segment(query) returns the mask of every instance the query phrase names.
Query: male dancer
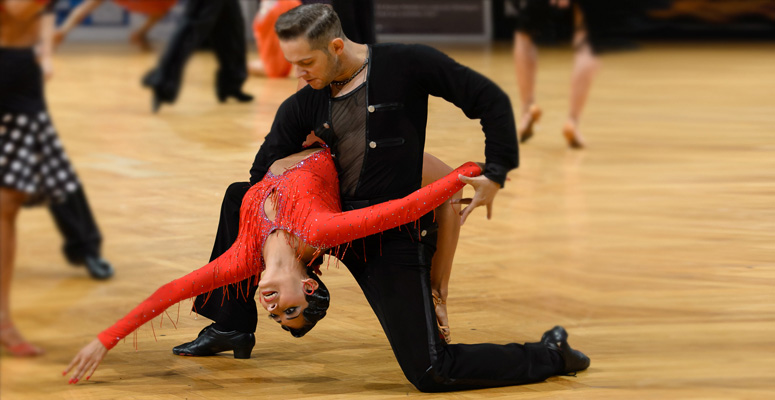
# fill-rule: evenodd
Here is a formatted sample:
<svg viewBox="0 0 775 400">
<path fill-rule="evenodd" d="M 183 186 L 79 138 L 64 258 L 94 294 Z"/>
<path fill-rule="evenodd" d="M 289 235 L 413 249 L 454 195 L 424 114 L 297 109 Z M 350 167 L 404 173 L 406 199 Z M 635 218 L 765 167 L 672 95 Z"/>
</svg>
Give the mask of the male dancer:
<svg viewBox="0 0 775 400">
<path fill-rule="evenodd" d="M 242 92 L 242 85 L 247 78 L 246 47 L 244 23 L 240 7 L 239 0 L 187 0 L 183 15 L 156 67 L 147 73 L 143 80 L 143 85 L 153 90 L 152 111 L 157 112 L 162 103 L 174 103 L 179 93 L 184 67 L 190 56 L 205 40 L 210 39 L 219 63 L 219 69 L 216 75 L 216 95 L 220 102 L 225 102 L 230 96 L 241 102 L 252 102 L 252 96 Z"/>
<path fill-rule="evenodd" d="M 351 42 L 343 35 L 337 15 L 325 5 L 307 5 L 291 10 L 279 18 L 275 28 L 285 57 L 297 67 L 297 75 L 309 84 L 281 104 L 272 127 L 256 157 L 251 172 L 251 185 L 262 179 L 272 161 L 299 151 L 312 130 L 336 151 L 344 209 L 356 209 L 404 196 L 420 187 L 429 94 L 441 97 L 461 108 L 468 117 L 480 119 L 486 139 L 484 175 L 467 181 L 477 188 L 469 206 L 461 213 L 463 221 L 475 206 L 487 205 L 489 217 L 494 197 L 505 182 L 507 172 L 518 165 L 516 129 L 509 99 L 493 82 L 435 50 L 425 46 L 390 44 L 367 46 Z M 438 335 L 430 285 L 430 266 L 436 239 L 432 214 L 421 218 L 418 228 L 414 223 L 354 242 L 342 259 L 359 284 L 382 325 L 405 376 L 421 391 L 450 391 L 538 382 L 551 376 L 586 369 L 590 359 L 567 346 L 567 334 L 560 326 L 546 332 L 539 343 L 499 345 L 448 345 Z M 203 330 L 195 341 L 174 348 L 173 353 L 204 356 L 237 348 L 244 355 L 244 346 L 252 347 L 256 321 L 255 287 L 246 301 L 237 296 L 238 289 L 231 287 L 232 292 L 222 307 L 219 302 L 195 302 L 197 312 L 217 322 Z M 226 192 L 213 254 L 214 258 L 229 248 L 237 234 L 239 206 L 248 186 L 235 182 Z"/>
</svg>

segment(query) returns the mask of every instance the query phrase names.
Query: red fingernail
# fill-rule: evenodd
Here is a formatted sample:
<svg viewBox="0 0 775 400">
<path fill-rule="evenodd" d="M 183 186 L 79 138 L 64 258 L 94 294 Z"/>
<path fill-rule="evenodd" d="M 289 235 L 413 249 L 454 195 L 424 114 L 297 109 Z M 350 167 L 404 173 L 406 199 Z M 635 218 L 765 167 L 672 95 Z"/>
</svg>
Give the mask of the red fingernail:
<svg viewBox="0 0 775 400">
<path fill-rule="evenodd" d="M 76 383 L 80 380 L 76 378 L 75 380 L 74 378 L 74 383 Z"/>
<path fill-rule="evenodd" d="M 62 374 L 62 376 L 65 376 L 66 375 L 66 371 L 63 371 Z"/>
<path fill-rule="evenodd" d="M 89 380 L 90 376 L 89 376 L 85 379 L 88 380 Z"/>
<path fill-rule="evenodd" d="M 74 383 L 73 382 L 73 379 L 71 379 L 67 382 L 70 384 Z"/>
</svg>

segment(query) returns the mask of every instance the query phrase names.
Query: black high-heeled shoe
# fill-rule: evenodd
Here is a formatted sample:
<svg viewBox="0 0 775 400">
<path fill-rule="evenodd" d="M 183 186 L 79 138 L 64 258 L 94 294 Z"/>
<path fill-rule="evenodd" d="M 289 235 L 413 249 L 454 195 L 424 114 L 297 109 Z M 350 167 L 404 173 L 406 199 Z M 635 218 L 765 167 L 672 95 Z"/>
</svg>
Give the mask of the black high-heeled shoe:
<svg viewBox="0 0 775 400">
<path fill-rule="evenodd" d="M 550 350 L 557 351 L 563 359 L 564 363 L 563 374 L 570 374 L 587 369 L 590 365 L 590 359 L 580 351 L 572 349 L 567 343 L 568 333 L 562 326 L 557 326 L 544 333 L 541 339 L 541 343 L 548 347 Z"/>
</svg>

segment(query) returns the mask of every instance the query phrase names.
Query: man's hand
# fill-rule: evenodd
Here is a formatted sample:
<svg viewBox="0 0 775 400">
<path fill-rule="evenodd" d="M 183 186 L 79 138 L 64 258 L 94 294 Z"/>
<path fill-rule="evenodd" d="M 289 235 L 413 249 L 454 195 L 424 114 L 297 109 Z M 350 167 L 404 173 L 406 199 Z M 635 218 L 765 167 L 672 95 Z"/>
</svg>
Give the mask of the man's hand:
<svg viewBox="0 0 775 400">
<path fill-rule="evenodd" d="M 487 219 L 491 219 L 492 211 L 492 204 L 497 193 L 500 188 L 499 184 L 482 175 L 473 178 L 459 175 L 461 181 L 474 187 L 475 191 L 473 198 L 465 198 L 457 200 L 451 200 L 451 204 L 468 204 L 468 206 L 460 212 L 461 217 L 460 224 L 463 225 L 469 214 L 477 207 L 484 205 L 487 207 Z"/>
<path fill-rule="evenodd" d="M 90 378 L 106 355 L 108 350 L 96 337 L 94 340 L 83 348 L 79 352 L 64 371 L 62 375 L 66 375 L 70 370 L 74 370 L 69 383 L 74 384 L 78 382 L 84 375 L 88 373 L 86 380 Z"/>
</svg>

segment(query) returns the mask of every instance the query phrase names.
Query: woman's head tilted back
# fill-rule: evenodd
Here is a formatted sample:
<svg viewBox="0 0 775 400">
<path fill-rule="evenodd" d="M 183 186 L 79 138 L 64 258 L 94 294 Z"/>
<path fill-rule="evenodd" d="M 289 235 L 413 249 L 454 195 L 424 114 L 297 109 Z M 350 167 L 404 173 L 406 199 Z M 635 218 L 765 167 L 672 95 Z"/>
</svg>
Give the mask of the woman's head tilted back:
<svg viewBox="0 0 775 400">
<path fill-rule="evenodd" d="M 303 244 L 294 236 L 282 230 L 277 230 L 268 236 L 264 243 L 263 254 L 264 269 L 259 279 L 258 298 L 260 303 L 269 313 L 269 318 L 282 325 L 283 329 L 290 331 L 294 337 L 300 337 L 310 330 L 325 315 L 329 305 L 329 292 L 324 284 L 303 259 L 312 260 L 317 250 Z M 314 261 L 320 264 L 320 257 Z"/>
<path fill-rule="evenodd" d="M 307 302 L 307 306 L 302 313 L 304 320 L 304 324 L 299 328 L 292 328 L 283 326 L 283 329 L 287 330 L 295 337 L 302 337 L 314 327 L 321 319 L 325 317 L 330 301 L 330 295 L 327 288 L 318 275 L 314 272 L 312 268 L 307 268 L 307 273 L 309 277 L 317 282 L 318 286 L 316 290 L 310 294 L 305 292 L 305 297 Z"/>
</svg>

